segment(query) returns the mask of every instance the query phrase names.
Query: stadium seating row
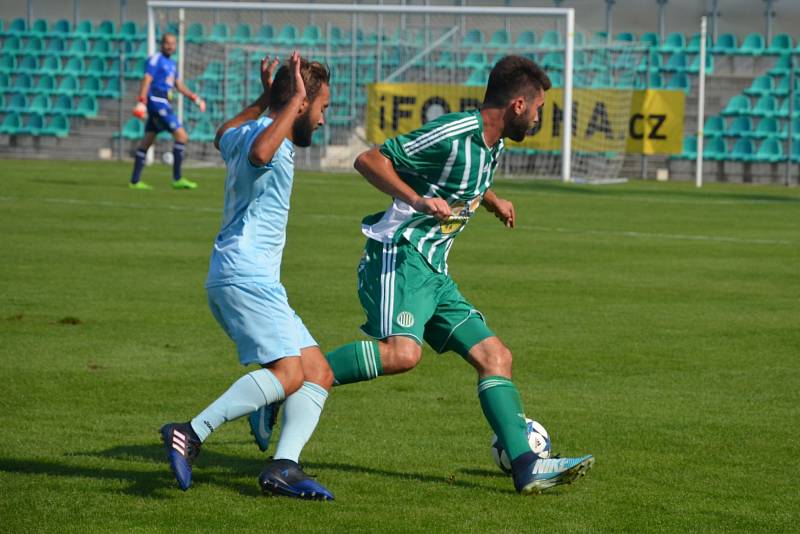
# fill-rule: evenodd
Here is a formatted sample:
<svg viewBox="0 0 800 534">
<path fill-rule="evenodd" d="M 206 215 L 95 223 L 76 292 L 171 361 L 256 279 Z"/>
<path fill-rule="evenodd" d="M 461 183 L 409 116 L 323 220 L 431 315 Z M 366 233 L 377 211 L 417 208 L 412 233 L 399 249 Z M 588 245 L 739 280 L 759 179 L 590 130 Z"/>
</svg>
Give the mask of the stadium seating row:
<svg viewBox="0 0 800 534">
<path fill-rule="evenodd" d="M 713 137 L 704 141 L 703 154 L 704 160 L 722 162 L 759 163 L 779 163 L 785 161 L 784 142 L 776 138 L 769 138 L 760 143 L 757 149 L 755 142 L 748 138 L 740 138 L 733 144 L 731 150 L 723 137 Z M 671 158 L 678 160 L 695 160 L 697 156 L 697 139 L 693 136 L 685 136 L 682 153 Z M 791 162 L 800 162 L 800 139 L 792 139 Z"/>
<path fill-rule="evenodd" d="M 0 73 L 0 94 L 8 93 L 39 94 L 91 95 L 100 97 L 117 98 L 122 94 L 119 77 L 112 77 L 105 81 L 96 76 L 89 76 L 79 77 L 72 75 L 64 75 L 58 82 L 55 76 L 43 74 L 38 77 L 38 81 L 34 83 L 32 75 L 26 74 L 18 74 L 12 83 L 8 74 Z"/>
<path fill-rule="evenodd" d="M 14 93 L 7 97 L 0 95 L 0 108 L 6 112 L 25 114 L 33 114 L 79 116 L 87 118 L 97 117 L 99 108 L 97 96 L 85 95 L 77 99 L 72 96 L 63 94 L 52 97 L 44 94 L 33 95 L 29 97 L 20 93 Z"/>
<path fill-rule="evenodd" d="M 144 59 L 126 59 L 123 69 L 119 59 L 108 60 L 94 57 L 85 61 L 78 57 L 65 58 L 61 59 L 52 56 L 44 57 L 41 61 L 35 56 L 23 56 L 20 61 L 13 60 L 13 56 L 0 55 L 0 73 L 11 74 L 27 74 L 33 76 L 50 74 L 64 76 L 68 75 L 83 76 L 115 77 L 120 75 L 121 70 L 126 74 L 141 76 L 144 70 Z"/>
<path fill-rule="evenodd" d="M 8 113 L 0 123 L 0 134 L 9 135 L 54 136 L 57 137 L 66 137 L 70 129 L 70 123 L 69 118 L 65 115 L 55 115 L 50 121 L 42 114 L 32 114 L 28 120 L 23 122 L 22 115 L 18 113 Z"/>
<path fill-rule="evenodd" d="M 773 137 L 779 139 L 786 139 L 788 135 L 789 125 L 788 119 L 782 120 L 776 117 L 765 117 L 760 119 L 756 127 L 752 117 L 746 116 L 740 116 L 733 118 L 728 125 L 724 116 L 711 116 L 706 119 L 703 132 L 705 137 L 742 137 L 760 139 Z M 800 109 L 791 120 L 793 138 L 800 138 Z"/>
<path fill-rule="evenodd" d="M 328 46 L 336 47 L 352 45 L 352 35 L 337 26 L 331 27 L 327 36 L 318 25 L 307 25 L 301 33 L 296 25 L 286 24 L 278 31 L 267 23 L 254 32 L 249 24 L 228 25 L 224 23 L 213 24 L 208 32 L 202 23 L 192 23 L 187 26 L 185 38 L 190 43 L 214 42 L 221 43 L 292 45 L 313 47 Z M 107 19 L 94 26 L 88 19 L 73 27 L 67 19 L 61 19 L 51 26 L 47 20 L 37 19 L 29 29 L 24 18 L 19 18 L 10 22 L 8 28 L 0 18 L 0 36 L 40 38 L 54 37 L 96 41 L 143 41 L 146 37 L 146 26 L 137 27 L 135 22 L 129 21 L 117 26 Z M 495 30 L 488 39 L 480 29 L 471 29 L 465 33 L 460 42 L 462 48 L 495 49 L 501 51 L 511 48 L 528 49 L 558 49 L 564 45 L 562 33 L 555 30 L 544 31 L 539 37 L 533 30 L 525 30 L 514 36 L 505 29 Z M 749 56 L 785 54 L 794 50 L 800 50 L 800 42 L 796 44 L 792 36 L 786 33 L 776 34 L 768 44 L 761 33 L 750 33 L 741 42 L 733 33 L 723 33 L 714 44 L 709 37 L 707 44 L 709 51 L 719 55 L 742 55 Z M 619 32 L 612 39 L 613 43 L 635 44 L 653 51 L 668 53 L 682 52 L 697 53 L 700 47 L 700 34 L 693 34 L 688 40 L 682 32 L 669 33 L 662 42 L 657 32 L 646 32 L 638 36 L 631 32 Z M 398 30 L 383 38 L 386 44 L 422 45 L 438 37 L 429 31 Z M 575 32 L 576 46 L 604 46 L 608 40 L 606 32 L 596 32 L 588 38 L 581 32 Z M 356 44 L 377 44 L 377 33 L 365 34 L 360 28 L 355 35 Z M 163 31 L 178 32 L 178 26 L 174 22 L 158 28 L 158 34 Z"/>
<path fill-rule="evenodd" d="M 58 57 L 101 58 L 117 58 L 122 54 L 128 57 L 147 58 L 147 44 L 145 40 L 130 41 L 122 42 L 118 45 L 109 41 L 97 41 L 93 43 L 82 39 L 75 39 L 69 45 L 67 40 L 59 37 L 50 39 L 47 43 L 42 39 L 37 37 L 22 39 L 16 36 L 5 38 L 0 52 L 8 56 L 31 55 L 41 57 L 47 57 L 54 56 Z"/>
<path fill-rule="evenodd" d="M 768 94 L 760 96 L 754 105 L 751 105 L 751 98 L 744 94 L 740 94 L 732 97 L 720 114 L 724 116 L 783 117 L 788 117 L 791 103 L 789 98 L 784 98 L 780 105 L 778 97 Z M 794 113 L 798 114 L 798 105 L 800 105 L 800 95 L 795 95 L 794 104 Z"/>
</svg>

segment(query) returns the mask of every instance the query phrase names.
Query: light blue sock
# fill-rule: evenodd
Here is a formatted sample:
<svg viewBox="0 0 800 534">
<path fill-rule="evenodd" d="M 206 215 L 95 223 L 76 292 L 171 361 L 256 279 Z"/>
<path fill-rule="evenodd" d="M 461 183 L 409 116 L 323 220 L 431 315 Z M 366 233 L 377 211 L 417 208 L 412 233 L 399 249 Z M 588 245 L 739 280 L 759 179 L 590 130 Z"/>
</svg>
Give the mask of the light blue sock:
<svg viewBox="0 0 800 534">
<path fill-rule="evenodd" d="M 283 388 L 279 380 L 268 370 L 262 368 L 241 377 L 231 387 L 191 421 L 191 425 L 201 441 L 205 441 L 210 434 L 224 423 L 250 413 L 264 405 L 273 403 L 284 399 L 285 395 Z"/>
<path fill-rule="evenodd" d="M 281 426 L 281 432 L 274 458 L 279 459 L 288 459 L 298 463 L 301 451 L 312 435 L 317 425 L 326 399 L 328 395 L 326 390 L 319 385 L 309 382 L 304 382 L 303 386 L 296 392 L 287 398 L 284 404 Z"/>
</svg>

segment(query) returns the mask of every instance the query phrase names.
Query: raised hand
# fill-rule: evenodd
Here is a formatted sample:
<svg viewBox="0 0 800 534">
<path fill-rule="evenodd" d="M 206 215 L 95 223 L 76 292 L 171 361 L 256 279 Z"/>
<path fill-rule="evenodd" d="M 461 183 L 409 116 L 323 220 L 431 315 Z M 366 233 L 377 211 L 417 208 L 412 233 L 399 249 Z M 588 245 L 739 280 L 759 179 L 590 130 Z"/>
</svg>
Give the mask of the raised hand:
<svg viewBox="0 0 800 534">
<path fill-rule="evenodd" d="M 300 54 L 295 50 L 289 58 L 289 67 L 294 73 L 294 93 L 293 97 L 303 101 L 307 95 L 305 85 L 301 73 L 301 61 Z"/>
<path fill-rule="evenodd" d="M 269 92 L 272 84 L 274 72 L 279 63 L 277 56 L 271 60 L 269 54 L 261 60 L 260 76 L 262 85 L 264 92 Z"/>
</svg>

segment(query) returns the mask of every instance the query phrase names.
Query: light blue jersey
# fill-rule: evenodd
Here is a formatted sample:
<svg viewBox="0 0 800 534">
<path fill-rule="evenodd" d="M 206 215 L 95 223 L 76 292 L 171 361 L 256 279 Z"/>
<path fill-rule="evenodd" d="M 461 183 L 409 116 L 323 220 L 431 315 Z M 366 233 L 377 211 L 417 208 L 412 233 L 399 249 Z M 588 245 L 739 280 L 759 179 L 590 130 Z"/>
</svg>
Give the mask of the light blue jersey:
<svg viewBox="0 0 800 534">
<path fill-rule="evenodd" d="M 280 281 L 280 266 L 285 242 L 294 167 L 294 144 L 285 138 L 271 162 L 262 167 L 256 167 L 249 160 L 248 156 L 253 140 L 272 122 L 272 118 L 262 117 L 226 131 L 220 141 L 220 153 L 227 166 L 222 226 L 213 247 L 206 287 L 253 282 L 273 283 Z"/>
</svg>

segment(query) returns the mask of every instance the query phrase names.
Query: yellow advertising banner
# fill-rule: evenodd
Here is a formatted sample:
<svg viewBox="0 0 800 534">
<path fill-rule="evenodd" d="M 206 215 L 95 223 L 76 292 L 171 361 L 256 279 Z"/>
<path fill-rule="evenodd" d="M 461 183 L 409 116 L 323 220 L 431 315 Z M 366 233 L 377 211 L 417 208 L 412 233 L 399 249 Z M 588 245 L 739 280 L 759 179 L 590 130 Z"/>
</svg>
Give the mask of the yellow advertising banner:
<svg viewBox="0 0 800 534">
<path fill-rule="evenodd" d="M 652 154 L 680 153 L 682 149 L 685 97 L 683 91 L 655 90 L 577 89 L 573 91 L 573 150 L 591 152 L 622 152 Z M 408 132 L 445 113 L 462 111 L 479 107 L 485 91 L 485 87 L 404 83 L 379 83 L 368 86 L 367 138 L 370 142 L 379 144 L 392 137 Z M 564 112 L 562 89 L 548 90 L 537 128 L 521 143 L 508 142 L 507 146 L 546 150 L 560 150 Z"/>
</svg>

